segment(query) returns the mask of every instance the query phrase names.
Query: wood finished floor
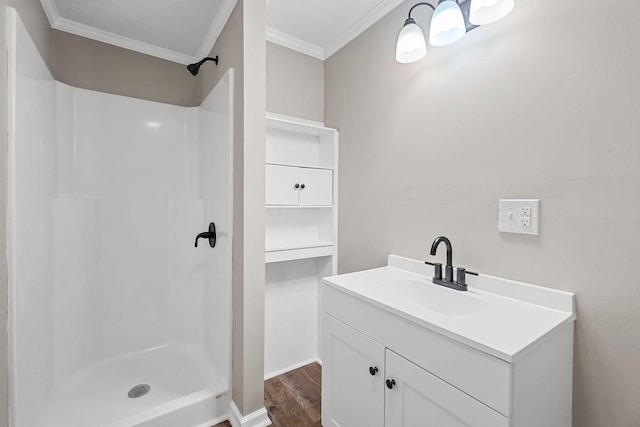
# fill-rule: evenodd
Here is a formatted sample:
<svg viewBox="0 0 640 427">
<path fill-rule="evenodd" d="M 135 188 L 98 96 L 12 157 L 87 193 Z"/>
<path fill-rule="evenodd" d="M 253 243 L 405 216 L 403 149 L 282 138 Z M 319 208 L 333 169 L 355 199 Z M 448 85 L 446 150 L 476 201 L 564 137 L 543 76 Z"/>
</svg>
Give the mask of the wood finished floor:
<svg viewBox="0 0 640 427">
<path fill-rule="evenodd" d="M 314 363 L 265 381 L 265 407 L 274 427 L 321 427 L 321 368 L 319 364 Z M 226 421 L 213 427 L 231 427 L 230 422 Z"/>
</svg>

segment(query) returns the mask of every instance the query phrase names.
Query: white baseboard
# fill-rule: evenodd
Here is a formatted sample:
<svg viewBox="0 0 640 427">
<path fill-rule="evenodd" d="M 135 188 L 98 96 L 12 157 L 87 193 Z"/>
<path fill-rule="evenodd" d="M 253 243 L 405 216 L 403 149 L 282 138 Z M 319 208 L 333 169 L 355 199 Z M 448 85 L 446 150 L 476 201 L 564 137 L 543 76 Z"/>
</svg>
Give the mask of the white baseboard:
<svg viewBox="0 0 640 427">
<path fill-rule="evenodd" d="M 203 423 L 195 427 L 209 427 L 214 426 L 225 421 L 229 420 L 229 416 L 227 413 L 226 415 L 220 416 L 205 423 Z"/>
<path fill-rule="evenodd" d="M 316 357 L 311 359 L 301 362 L 280 370 L 266 374 L 264 378 L 265 381 L 275 377 L 291 371 L 302 367 L 312 363 L 318 363 L 322 365 L 321 361 Z"/>
<path fill-rule="evenodd" d="M 233 401 L 231 403 L 231 413 L 229 419 L 229 421 L 233 427 L 263 427 L 270 426 L 272 423 L 268 416 L 265 406 L 250 414 L 243 416 Z"/>
</svg>

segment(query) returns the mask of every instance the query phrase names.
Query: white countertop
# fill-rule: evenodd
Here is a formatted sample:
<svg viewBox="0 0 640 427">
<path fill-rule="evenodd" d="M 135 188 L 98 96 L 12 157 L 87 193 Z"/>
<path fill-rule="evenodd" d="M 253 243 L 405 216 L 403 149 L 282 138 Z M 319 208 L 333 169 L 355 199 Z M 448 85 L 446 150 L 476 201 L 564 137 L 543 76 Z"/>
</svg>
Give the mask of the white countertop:
<svg viewBox="0 0 640 427">
<path fill-rule="evenodd" d="M 323 283 L 336 289 L 347 293 L 407 319 L 511 363 L 523 355 L 546 335 L 565 324 L 575 320 L 574 294 L 515 281 L 484 275 L 467 277 L 468 291 L 457 291 L 431 283 L 432 267 L 420 261 L 390 255 L 388 265 L 384 267 L 325 278 Z"/>
</svg>

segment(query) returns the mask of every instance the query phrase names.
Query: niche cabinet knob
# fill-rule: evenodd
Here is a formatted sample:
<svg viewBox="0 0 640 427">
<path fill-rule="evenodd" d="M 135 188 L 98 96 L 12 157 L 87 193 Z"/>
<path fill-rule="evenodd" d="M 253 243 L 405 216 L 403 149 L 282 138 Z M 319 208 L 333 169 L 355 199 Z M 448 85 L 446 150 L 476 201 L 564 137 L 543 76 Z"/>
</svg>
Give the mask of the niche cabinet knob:
<svg viewBox="0 0 640 427">
<path fill-rule="evenodd" d="M 373 376 L 377 375 L 378 369 L 377 367 L 369 367 L 369 373 Z"/>
<path fill-rule="evenodd" d="M 296 183 L 294 186 L 295 190 L 296 189 L 300 188 L 300 184 Z"/>
<path fill-rule="evenodd" d="M 301 184 L 300 187 L 301 189 L 305 189 L 305 184 Z"/>
<path fill-rule="evenodd" d="M 393 389 L 396 384 L 395 380 L 391 379 L 387 379 L 386 381 L 386 385 L 388 389 Z"/>
</svg>

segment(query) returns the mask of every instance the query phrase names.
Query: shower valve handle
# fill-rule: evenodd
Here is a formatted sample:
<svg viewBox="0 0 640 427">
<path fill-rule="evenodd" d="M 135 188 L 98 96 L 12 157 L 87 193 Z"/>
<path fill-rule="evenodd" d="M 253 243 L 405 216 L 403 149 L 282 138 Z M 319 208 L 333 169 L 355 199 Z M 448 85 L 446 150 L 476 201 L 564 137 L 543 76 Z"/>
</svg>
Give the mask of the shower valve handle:
<svg viewBox="0 0 640 427">
<path fill-rule="evenodd" d="M 211 248 L 214 248 L 216 244 L 216 240 L 217 238 L 216 233 L 216 229 L 215 225 L 212 221 L 209 225 L 209 231 L 201 233 L 196 236 L 195 243 L 195 247 L 198 247 L 198 239 L 203 238 L 205 238 L 209 240 L 209 244 Z"/>
</svg>

